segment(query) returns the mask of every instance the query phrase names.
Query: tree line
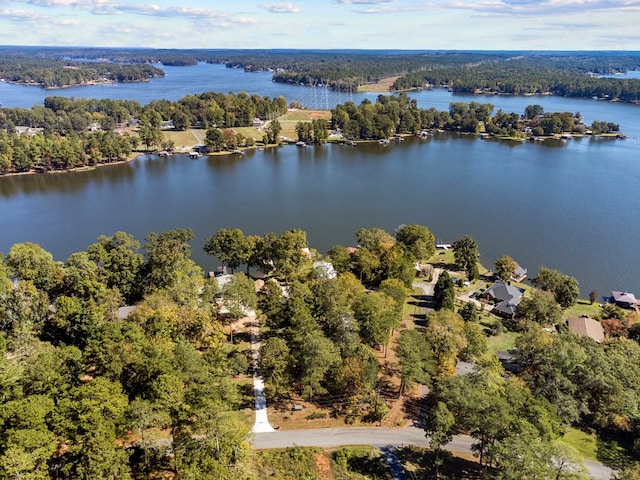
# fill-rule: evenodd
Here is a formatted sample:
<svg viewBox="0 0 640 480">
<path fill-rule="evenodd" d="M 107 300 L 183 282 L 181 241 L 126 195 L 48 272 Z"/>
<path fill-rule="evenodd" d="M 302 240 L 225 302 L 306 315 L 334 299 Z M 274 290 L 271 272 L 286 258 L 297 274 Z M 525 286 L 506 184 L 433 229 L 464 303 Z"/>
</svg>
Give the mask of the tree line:
<svg viewBox="0 0 640 480">
<path fill-rule="evenodd" d="M 416 134 L 423 130 L 439 129 L 449 131 L 473 133 L 485 133 L 493 135 L 517 138 L 525 138 L 532 135 L 549 136 L 561 133 L 595 134 L 619 132 L 619 125 L 612 122 L 594 121 L 590 127 L 583 123 L 580 113 L 560 112 L 544 112 L 542 105 L 528 105 L 523 114 L 507 113 L 502 110 L 494 113 L 494 105 L 475 102 L 452 102 L 448 111 L 439 111 L 435 108 L 423 109 L 418 108 L 416 100 L 410 98 L 404 93 L 397 95 L 379 95 L 375 103 L 365 99 L 357 106 L 352 102 L 337 105 L 331 112 L 331 127 L 342 131 L 343 136 L 349 140 L 367 140 L 387 138 L 397 134 Z"/>
<path fill-rule="evenodd" d="M 0 108 L 0 174 L 21 172 L 59 170 L 124 160 L 140 145 L 149 150 L 156 148 L 171 148 L 171 144 L 164 141 L 162 131 L 165 121 L 175 130 L 185 130 L 192 127 L 209 128 L 228 128 L 250 126 L 255 118 L 270 120 L 287 112 L 287 104 L 283 97 L 272 98 L 244 93 L 228 94 L 207 92 L 197 95 L 189 95 L 174 102 L 163 100 L 155 100 L 144 106 L 135 101 L 104 99 L 72 99 L 56 96 L 46 98 L 43 106 L 35 106 L 30 109 L 16 108 Z M 27 127 L 32 131 L 19 133 L 18 127 Z"/>
<path fill-rule="evenodd" d="M 22 81 L 61 87 L 84 81 L 98 81 L 104 78 L 115 81 L 140 81 L 147 75 L 162 75 L 162 71 L 151 66 L 155 63 L 180 66 L 204 62 L 225 64 L 228 68 L 243 68 L 246 72 L 273 71 L 273 81 L 331 88 L 340 91 L 356 91 L 360 86 L 375 83 L 384 78 L 399 76 L 394 85 L 395 90 L 422 88 L 426 85 L 445 86 L 459 92 L 483 91 L 516 94 L 549 93 L 579 97 L 593 97 L 637 101 L 639 97 L 639 80 L 597 78 L 601 75 L 620 73 L 640 69 L 640 58 L 632 53 L 589 52 L 581 54 L 557 52 L 511 52 L 365 51 L 262 50 L 146 49 L 45 47 L 3 47 L 0 51 L 0 63 L 6 62 L 6 79 L 15 74 Z"/>
<path fill-rule="evenodd" d="M 60 88 L 91 83 L 112 82 L 139 82 L 164 76 L 164 71 L 149 64 L 142 63 L 132 64 L 105 62 L 94 62 L 56 59 L 50 58 L 46 59 L 30 57 L 4 57 L 0 51 L 0 78 L 13 83 L 38 86 L 45 88 Z"/>
<path fill-rule="evenodd" d="M 627 70 L 606 67 L 606 58 L 589 61 L 570 60 L 564 57 L 526 56 L 525 57 L 496 62 L 484 62 L 472 65 L 448 66 L 432 65 L 421 71 L 412 72 L 394 81 L 393 89 L 401 91 L 415 88 L 436 87 L 447 88 L 456 93 L 498 93 L 514 95 L 549 94 L 572 97 L 605 99 L 632 102 L 640 100 L 640 80 L 603 77 L 599 75 Z M 630 58 L 621 63 L 632 69 L 638 69 L 638 60 Z"/>
</svg>

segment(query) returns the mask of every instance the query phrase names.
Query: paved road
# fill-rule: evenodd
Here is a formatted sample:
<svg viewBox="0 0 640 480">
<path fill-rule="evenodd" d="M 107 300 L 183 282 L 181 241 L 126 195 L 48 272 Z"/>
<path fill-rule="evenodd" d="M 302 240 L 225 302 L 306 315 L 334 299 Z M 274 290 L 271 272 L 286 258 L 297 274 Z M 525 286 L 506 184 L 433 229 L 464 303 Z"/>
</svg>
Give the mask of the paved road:
<svg viewBox="0 0 640 480">
<path fill-rule="evenodd" d="M 412 445 L 429 447 L 428 439 L 425 435 L 424 430 L 414 427 L 408 427 L 400 429 L 369 427 L 355 427 L 353 428 L 334 428 L 281 431 L 270 433 L 256 433 L 254 439 L 254 448 L 260 449 L 283 448 L 293 446 L 303 446 L 332 447 L 348 445 L 371 445 L 380 449 L 390 446 Z M 591 478 L 595 480 L 610 480 L 613 472 L 609 467 L 593 462 L 585 461 L 585 466 L 590 470 Z M 445 449 L 452 451 L 471 452 L 472 438 L 464 435 L 454 437 L 453 441 L 446 445 Z"/>
</svg>

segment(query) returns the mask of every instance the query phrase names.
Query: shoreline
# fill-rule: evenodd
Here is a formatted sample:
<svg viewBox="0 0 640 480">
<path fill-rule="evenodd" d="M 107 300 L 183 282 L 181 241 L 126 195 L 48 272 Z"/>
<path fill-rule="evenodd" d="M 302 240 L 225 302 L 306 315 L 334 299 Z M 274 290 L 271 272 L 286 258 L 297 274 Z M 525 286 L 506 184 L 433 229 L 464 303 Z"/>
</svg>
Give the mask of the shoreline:
<svg viewBox="0 0 640 480">
<path fill-rule="evenodd" d="M 16 172 L 0 174 L 0 179 L 4 178 L 35 175 L 41 175 L 60 174 L 90 171 L 100 168 L 130 163 L 143 155 L 158 155 L 158 152 L 138 152 L 131 153 L 127 159 L 106 163 L 101 163 L 94 165 L 85 165 L 63 170 L 36 171 L 32 169 L 25 172 Z M 564 133 L 551 136 L 540 136 L 534 140 L 541 141 L 550 140 L 565 141 L 569 139 L 593 138 L 624 139 L 628 137 L 621 133 L 606 133 L 590 135 L 586 134 Z M 199 157 L 234 155 L 243 155 L 246 150 L 261 150 L 286 146 L 295 146 L 297 142 L 284 141 L 278 144 L 246 147 L 240 147 L 235 151 L 222 151 L 203 154 Z M 496 135 L 479 133 L 447 131 L 441 133 L 448 133 L 475 136 L 479 139 L 493 139 L 501 141 L 509 141 L 521 143 L 533 141 L 532 136 L 520 137 L 504 137 Z M 354 145 L 368 143 L 379 143 L 381 139 L 359 139 L 352 141 Z M 397 138 L 408 138 L 420 135 L 404 134 L 395 135 L 386 140 L 392 142 Z M 343 139 L 335 139 L 325 142 L 330 145 L 340 145 L 348 143 Z M 180 149 L 171 153 L 174 154 L 189 155 L 189 150 Z"/>
<path fill-rule="evenodd" d="M 0 179 L 4 178 L 37 175 L 53 175 L 78 172 L 96 170 L 94 169 L 115 165 L 119 165 L 132 162 L 140 156 L 146 154 L 143 152 L 136 152 L 134 156 L 133 152 L 127 159 L 106 163 L 101 163 L 94 165 L 85 165 L 63 170 L 53 170 L 38 172 L 40 171 L 31 170 L 24 172 L 17 172 L 0 174 Z"/>
</svg>

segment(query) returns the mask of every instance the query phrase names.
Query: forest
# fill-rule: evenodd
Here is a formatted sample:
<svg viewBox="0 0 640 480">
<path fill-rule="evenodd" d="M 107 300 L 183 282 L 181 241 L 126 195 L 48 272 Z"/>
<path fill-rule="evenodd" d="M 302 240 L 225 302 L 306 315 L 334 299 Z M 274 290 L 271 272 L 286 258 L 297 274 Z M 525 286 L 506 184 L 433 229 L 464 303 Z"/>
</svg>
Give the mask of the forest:
<svg viewBox="0 0 640 480">
<path fill-rule="evenodd" d="M 247 235 L 237 228 L 216 230 L 201 247 L 233 272 L 224 280 L 206 276 L 190 257 L 193 232 L 187 228 L 147 234 L 143 243 L 123 231 L 98 237 L 96 242 L 61 263 L 36 243 L 16 243 L 0 261 L 0 478 L 68 479 L 118 478 L 244 479 L 263 478 L 256 468 L 263 457 L 252 451 L 250 434 L 252 395 L 244 379 L 250 378 L 249 347 L 243 333 L 233 328 L 250 311 L 255 311 L 263 335 L 260 366 L 271 410 L 288 409 L 293 399 L 319 405 L 344 424 L 371 425 L 384 419 L 394 398 L 408 398 L 422 406 L 409 412 L 431 438 L 431 451 L 445 468 L 449 458 L 441 448 L 457 433 L 471 436 L 483 479 L 586 478 L 580 454 L 563 440 L 568 429 L 588 431 L 608 446 L 598 458 L 624 470 L 623 479 L 637 473 L 640 390 L 638 315 L 610 304 L 593 308 L 607 335 L 603 343 L 569 333 L 562 318 L 578 302 L 576 280 L 543 266 L 529 286 L 515 320 L 501 319 L 457 298 L 467 279 L 472 290 L 492 279 L 513 275 L 513 260 L 506 256 L 496 262 L 494 274 L 480 266 L 478 244 L 467 235 L 453 243 L 450 263 L 443 263 L 427 226 L 402 224 L 393 234 L 376 227 L 355 232 L 356 247 L 335 246 L 324 256 L 309 246 L 304 230 Z M 490 346 L 506 335 L 514 339 L 513 353 L 520 373 L 507 374 Z M 400 383 L 385 387 L 381 364 L 393 350 Z M 429 281 L 437 266 L 440 270 L 431 304 L 415 291 L 414 281 Z M 462 359 L 475 365 L 470 375 L 456 375 L 456 363 Z M 430 387 L 426 398 L 415 397 L 417 384 Z M 416 279 L 416 262 L 427 277 Z M 392 396 L 379 395 L 391 387 Z"/>
<path fill-rule="evenodd" d="M 228 68 L 243 68 L 246 72 L 273 71 L 273 81 L 314 86 L 326 86 L 338 91 L 355 92 L 360 87 L 376 83 L 385 78 L 397 77 L 392 88 L 397 91 L 418 88 L 441 87 L 464 93 L 482 92 L 519 95 L 532 94 L 548 94 L 629 102 L 640 102 L 640 80 L 600 77 L 640 69 L 640 56 L 634 52 L 556 52 L 534 51 L 508 52 L 475 51 L 469 52 L 447 51 L 282 50 L 132 49 L 41 47 L 1 47 L 0 52 L 0 78 L 27 84 L 42 85 L 48 88 L 80 84 L 89 81 L 140 81 L 164 74 L 152 64 L 187 66 L 202 62 L 225 64 Z"/>
<path fill-rule="evenodd" d="M 126 160 L 141 145 L 148 150 L 158 148 L 171 149 L 172 145 L 164 140 L 162 134 L 163 122 L 169 122 L 174 130 L 185 130 L 196 126 L 205 129 L 211 126 L 226 128 L 248 126 L 252 124 L 254 117 L 269 120 L 287 112 L 286 101 L 281 97 L 272 99 L 244 93 L 224 95 L 220 93 L 206 92 L 198 95 L 189 95 L 175 102 L 160 100 L 153 101 L 143 107 L 136 101 L 104 99 L 71 99 L 55 96 L 45 98 L 44 106 L 35 106 L 30 109 L 14 108 L 0 109 L 0 174 L 35 171 L 42 172 L 68 169 Z"/>
<path fill-rule="evenodd" d="M 399 78 L 392 84 L 395 90 L 438 87 L 445 88 L 457 93 L 479 93 L 521 95 L 532 95 L 549 94 L 569 97 L 590 98 L 628 102 L 640 102 L 640 80 L 605 77 L 599 77 L 602 66 L 586 61 L 581 63 L 574 59 L 569 63 L 565 58 L 541 57 L 512 58 L 509 62 L 494 63 L 488 62 L 475 65 L 451 66 L 430 66 L 419 72 L 414 72 Z"/>
<path fill-rule="evenodd" d="M 103 62 L 75 61 L 50 58 L 21 57 L 21 58 L 3 56 L 0 49 L 0 79 L 9 82 L 42 87 L 47 89 L 51 89 L 95 83 L 114 82 L 139 82 L 164 76 L 164 71 L 149 64 L 142 63 L 134 64 Z"/>
<path fill-rule="evenodd" d="M 606 133 L 618 133 L 619 125 L 612 122 L 594 121 L 591 126 L 584 125 L 580 113 L 562 112 L 545 112 L 541 105 L 528 105 L 522 114 L 505 112 L 500 110 L 494 114 L 494 106 L 490 104 L 455 102 L 451 103 L 448 111 L 439 111 L 435 108 L 419 109 L 416 102 L 403 93 L 399 95 L 379 95 L 375 104 L 366 99 L 357 106 L 352 102 L 338 105 L 332 110 L 331 127 L 342 131 L 343 136 L 349 140 L 365 140 L 386 139 L 398 134 L 417 134 L 423 130 L 442 130 L 458 132 L 491 135 L 521 140 L 533 136 L 551 136 L 563 133 L 596 135 Z"/>
</svg>

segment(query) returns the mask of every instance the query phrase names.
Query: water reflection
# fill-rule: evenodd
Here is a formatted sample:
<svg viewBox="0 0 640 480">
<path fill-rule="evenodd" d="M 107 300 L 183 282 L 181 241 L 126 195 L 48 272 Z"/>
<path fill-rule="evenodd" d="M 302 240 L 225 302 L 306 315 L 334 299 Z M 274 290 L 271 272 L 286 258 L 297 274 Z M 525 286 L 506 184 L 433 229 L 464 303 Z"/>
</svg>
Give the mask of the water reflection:
<svg viewBox="0 0 640 480">
<path fill-rule="evenodd" d="M 9 198 L 18 195 L 61 193 L 76 193 L 91 189 L 95 185 L 114 185 L 126 182 L 132 184 L 135 178 L 135 168 L 130 164 L 134 162 L 114 165 L 106 165 L 94 169 L 83 171 L 48 173 L 21 175 L 5 177 L 0 177 L 0 197 Z"/>
</svg>

